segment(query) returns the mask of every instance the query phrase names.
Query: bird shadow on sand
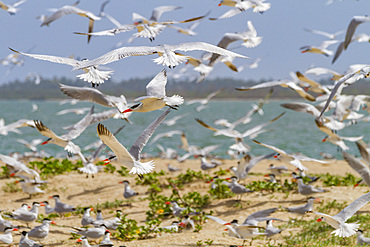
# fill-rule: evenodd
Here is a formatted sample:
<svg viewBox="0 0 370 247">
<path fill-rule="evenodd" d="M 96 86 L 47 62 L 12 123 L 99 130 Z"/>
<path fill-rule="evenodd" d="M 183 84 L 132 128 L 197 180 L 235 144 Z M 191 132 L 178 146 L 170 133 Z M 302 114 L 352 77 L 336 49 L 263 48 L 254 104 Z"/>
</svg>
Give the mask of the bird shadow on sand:
<svg viewBox="0 0 370 247">
<path fill-rule="evenodd" d="M 267 203 L 265 200 L 265 202 L 261 202 L 253 205 L 249 205 L 252 203 L 248 200 L 249 201 L 245 200 L 229 199 L 230 200 L 225 200 L 218 203 L 214 205 L 211 205 L 207 206 L 207 210 L 208 209 L 216 208 L 222 206 L 233 208 L 235 208 L 235 204 L 240 204 L 239 211 L 241 209 L 245 209 L 244 205 L 245 206 L 248 206 L 248 208 L 258 207 L 263 205 Z M 239 210 L 237 210 L 236 210 L 232 212 L 235 212 Z"/>
<path fill-rule="evenodd" d="M 283 201 L 285 200 L 281 201 L 276 201 L 276 203 L 281 204 L 285 203 L 285 204 L 289 203 L 294 204 L 300 204 L 307 203 L 307 198 L 303 198 L 298 200 L 294 200 L 286 201 L 287 200 Z"/>
<path fill-rule="evenodd" d="M 94 195 L 99 193 L 103 191 L 105 189 L 111 187 L 117 187 L 117 185 L 105 185 L 107 186 L 103 186 L 92 190 L 85 190 L 84 188 L 84 191 L 76 194 L 74 194 L 70 195 L 66 198 L 70 200 L 71 199 L 75 197 L 82 196 L 88 194 L 94 194 Z"/>
<path fill-rule="evenodd" d="M 49 233 L 57 234 L 70 235 L 70 232 L 66 233 L 68 232 L 64 232 L 59 230 L 49 230 Z"/>
<path fill-rule="evenodd" d="M 357 211 L 356 214 L 366 214 L 364 213 L 369 214 L 370 212 L 369 210 L 364 210 L 362 211 Z"/>
<path fill-rule="evenodd" d="M 176 243 L 171 243 L 171 246 L 184 246 L 191 247 L 200 246 L 200 245 L 189 243 L 180 244 Z M 219 243 L 213 243 L 208 246 L 227 246 L 227 245 Z"/>
<path fill-rule="evenodd" d="M 43 244 L 43 246 L 63 246 L 63 244 L 65 244 L 62 240 L 61 242 L 49 244 Z"/>
<path fill-rule="evenodd" d="M 20 198 L 14 201 L 17 202 L 28 202 L 33 199 L 33 200 L 38 201 L 36 197 L 27 197 L 23 198 Z"/>
</svg>

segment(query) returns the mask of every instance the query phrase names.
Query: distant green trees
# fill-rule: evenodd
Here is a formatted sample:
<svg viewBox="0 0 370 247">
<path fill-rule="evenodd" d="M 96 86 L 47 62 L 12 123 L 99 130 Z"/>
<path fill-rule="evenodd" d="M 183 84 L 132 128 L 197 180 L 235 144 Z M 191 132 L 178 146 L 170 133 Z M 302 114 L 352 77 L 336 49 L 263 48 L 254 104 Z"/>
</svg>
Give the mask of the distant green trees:
<svg viewBox="0 0 370 247">
<path fill-rule="evenodd" d="M 186 98 L 202 98 L 206 96 L 210 93 L 219 89 L 224 88 L 223 92 L 215 97 L 217 98 L 250 99 L 261 98 L 265 96 L 270 89 L 262 89 L 244 92 L 235 90 L 235 87 L 258 84 L 268 80 L 262 79 L 258 81 L 250 80 L 240 80 L 229 78 L 217 78 L 215 79 L 207 79 L 200 83 L 185 81 L 177 81 L 169 80 L 167 87 L 167 95 L 178 94 Z M 0 86 L 0 100 L 17 99 L 43 100 L 52 99 L 64 99 L 68 97 L 60 91 L 58 83 L 83 87 L 83 86 L 90 87 L 91 85 L 78 79 L 72 80 L 64 77 L 58 78 L 54 78 L 48 79 L 42 79 L 40 85 L 36 85 L 31 81 L 14 81 Z M 146 94 L 146 84 L 153 78 L 132 78 L 132 79 L 116 82 L 109 80 L 97 88 L 106 94 L 117 95 L 123 94 L 127 98 L 131 99 Z M 369 84 L 365 81 L 363 82 L 359 81 L 343 90 L 347 94 L 370 94 L 370 89 Z M 299 98 L 298 94 L 289 89 L 276 86 L 273 93 L 272 98 Z M 333 84 L 329 80 L 320 82 L 324 84 Z"/>
</svg>

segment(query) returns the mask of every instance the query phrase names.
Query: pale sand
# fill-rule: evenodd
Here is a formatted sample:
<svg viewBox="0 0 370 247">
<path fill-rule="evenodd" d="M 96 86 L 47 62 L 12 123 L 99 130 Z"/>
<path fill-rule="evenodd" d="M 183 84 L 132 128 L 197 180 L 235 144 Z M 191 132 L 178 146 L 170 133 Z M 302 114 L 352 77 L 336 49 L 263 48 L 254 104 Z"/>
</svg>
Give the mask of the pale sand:
<svg viewBox="0 0 370 247">
<path fill-rule="evenodd" d="M 48 197 L 58 193 L 62 201 L 69 204 L 82 207 L 108 201 L 112 202 L 116 199 L 123 200 L 123 185 L 117 182 L 126 179 L 130 181 L 133 188 L 141 194 L 146 193 L 147 187 L 135 185 L 135 177 L 122 178 L 118 173 L 110 174 L 101 172 L 95 175 L 95 178 L 88 178 L 83 174 L 73 173 L 65 175 L 59 175 L 48 179 L 49 183 L 45 194 L 39 194 L 30 199 L 23 192 L 11 193 L 5 193 L 1 188 L 0 193 L 0 210 L 8 212 L 20 207 L 23 202 L 30 204 L 35 201 L 41 202 L 48 200 L 52 207 L 55 201 Z M 283 193 L 270 194 L 266 192 L 262 193 L 255 192 L 242 197 L 242 208 L 234 207 L 235 198 L 212 201 L 205 211 L 213 210 L 215 215 L 227 221 L 238 219 L 241 223 L 250 214 L 256 211 L 273 207 L 302 205 L 306 197 L 293 192 L 288 197 Z M 154 238 L 125 242 L 112 239 L 116 246 L 122 245 L 129 246 L 195 246 L 198 240 L 206 241 L 209 239 L 213 240 L 213 246 L 241 245 L 242 240 L 227 236 L 223 226 L 210 220 L 203 227 L 199 234 L 191 231 L 185 231 L 175 234 L 163 234 Z M 327 202 L 335 199 L 339 202 L 351 202 L 363 194 L 369 191 L 369 187 L 332 187 L 330 192 L 315 195 Z M 345 176 L 348 172 L 360 177 L 343 161 L 337 161 L 328 164 L 304 163 L 309 169 L 309 174 L 323 174 L 327 173 Z M 51 226 L 49 237 L 42 243 L 51 246 L 81 246 L 71 239 L 70 228 L 66 227 Z M 136 219 L 141 226 L 146 217 L 145 212 L 148 208 L 148 200 L 137 200 L 145 194 L 137 197 L 130 207 L 121 207 L 124 213 L 128 213 L 128 218 Z M 180 164 L 175 160 L 155 159 L 156 171 L 167 170 L 167 163 L 181 168 L 183 173 L 187 169 L 200 170 L 200 160 L 189 160 Z M 185 185 L 183 192 L 196 191 L 205 194 L 209 189 L 209 184 L 198 182 Z M 265 160 L 252 169 L 251 173 L 258 173 L 267 174 L 267 167 L 272 163 L 278 166 L 285 165 L 276 160 Z M 81 226 L 81 216 L 72 216 L 63 219 L 59 218 L 54 219 L 58 225 L 75 226 Z M 276 212 L 272 216 L 286 220 L 297 217 L 293 214 L 282 212 Z M 266 177 L 251 175 L 243 183 L 260 180 L 266 180 Z M 112 218 L 116 209 L 107 209 L 102 211 L 105 218 Z M 233 160 L 224 160 L 223 170 L 235 165 L 237 161 Z M 259 246 L 267 244 L 266 239 L 260 239 L 253 241 L 253 246 Z M 14 181 L 13 179 L 0 179 L 0 186 L 3 187 L 7 182 Z M 170 225 L 174 218 L 170 218 L 163 221 L 162 226 Z M 289 236 L 291 231 L 299 231 L 299 229 L 292 229 L 289 231 L 283 231 L 282 235 Z M 14 236 L 14 244 L 19 242 L 20 236 L 17 232 Z M 361 211 L 370 211 L 370 205 L 366 205 Z M 164 177 L 176 176 L 181 172 L 176 172 Z M 304 216 L 310 219 L 315 219 L 313 214 Z M 169 195 L 171 191 L 165 190 L 163 195 Z M 285 223 L 274 222 L 274 226 L 278 226 Z M 44 209 L 40 206 L 40 213 L 44 214 Z M 287 165 L 293 172 L 295 167 Z M 282 242 L 279 236 L 276 243 Z M 290 180 L 289 175 L 282 178 Z M 321 186 L 321 182 L 317 182 L 316 186 Z M 40 224 L 35 222 L 33 226 Z M 260 226 L 266 226 L 262 222 Z"/>
</svg>

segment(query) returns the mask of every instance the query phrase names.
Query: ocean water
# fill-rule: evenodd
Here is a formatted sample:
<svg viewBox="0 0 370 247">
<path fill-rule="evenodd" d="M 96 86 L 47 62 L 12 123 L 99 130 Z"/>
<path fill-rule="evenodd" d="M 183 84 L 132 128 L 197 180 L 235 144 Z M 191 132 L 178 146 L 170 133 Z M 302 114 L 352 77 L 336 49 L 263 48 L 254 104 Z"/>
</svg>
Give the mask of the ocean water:
<svg viewBox="0 0 370 247">
<path fill-rule="evenodd" d="M 291 111 L 280 106 L 281 103 L 293 102 L 293 100 L 273 100 L 263 106 L 263 115 L 255 114 L 251 122 L 245 125 L 236 126 L 236 130 L 243 132 L 256 125 L 269 121 L 285 111 L 284 116 L 264 128 L 268 131 L 259 135 L 255 139 L 261 142 L 272 145 L 284 150 L 288 153 L 300 152 L 312 158 L 321 158 L 320 153 L 325 151 L 342 160 L 342 154 L 335 145 L 329 142 L 322 142 L 326 135 L 317 128 L 314 121 L 314 117 L 308 114 Z M 231 158 L 226 153 L 228 147 L 234 143 L 234 139 L 223 136 L 213 136 L 214 132 L 201 126 L 194 118 L 198 118 L 216 128 L 224 128 L 213 123 L 216 119 L 225 118 L 231 122 L 245 115 L 257 101 L 221 100 L 223 101 L 210 101 L 207 108 L 199 112 L 194 109 L 200 104 L 182 105 L 177 111 L 173 110 L 167 115 L 166 120 L 181 114 L 187 114 L 184 118 L 180 119 L 176 125 L 170 126 L 162 125 L 155 131 L 154 135 L 172 130 L 181 130 L 185 132 L 190 145 L 196 145 L 202 147 L 209 145 L 221 145 L 213 153 L 225 158 Z M 71 125 L 80 120 L 84 115 L 77 115 L 73 113 L 62 115 L 55 115 L 59 111 L 72 108 L 90 107 L 94 104 L 87 102 L 79 102 L 75 105 L 67 104 L 60 105 L 58 101 L 0 101 L 0 118 L 4 119 L 6 125 L 20 119 L 41 120 L 45 125 L 60 136 L 66 132 L 62 127 Z M 112 132 L 124 124 L 125 128 L 117 135 L 117 139 L 127 148 L 131 147 L 143 130 L 162 112 L 158 110 L 153 112 L 143 113 L 133 113 L 130 118 L 132 125 L 122 120 L 111 119 L 101 122 Z M 47 139 L 35 129 L 29 127 L 19 128 L 22 134 L 10 133 L 6 136 L 0 135 L 0 154 L 8 154 L 14 152 L 22 153 L 29 151 L 26 147 L 17 141 L 17 139 L 24 139 L 28 141 L 39 138 L 43 140 Z M 360 122 L 337 132 L 342 136 L 364 136 L 363 140 L 368 143 L 370 138 L 369 122 Z M 170 147 L 179 150 L 180 155 L 186 153 L 178 148 L 181 143 L 179 134 L 169 138 L 162 138 L 152 145 L 145 146 L 143 152 L 156 155 L 159 151 L 155 144 L 160 144 L 165 147 Z M 99 140 L 96 130 L 97 123 L 88 127 L 74 142 L 82 148 L 91 143 Z M 51 155 L 56 156 L 60 155 L 65 156 L 66 152 L 60 147 L 53 144 L 38 146 L 39 150 L 44 150 Z M 247 137 L 244 141 L 252 147 L 251 154 L 256 155 L 271 153 L 269 149 L 255 143 Z M 359 155 L 358 151 L 354 143 L 345 142 L 350 148 L 349 153 Z M 95 113 L 109 109 L 95 104 Z M 32 104 L 37 104 L 39 110 L 32 112 Z M 90 151 L 84 151 L 87 156 Z"/>
</svg>

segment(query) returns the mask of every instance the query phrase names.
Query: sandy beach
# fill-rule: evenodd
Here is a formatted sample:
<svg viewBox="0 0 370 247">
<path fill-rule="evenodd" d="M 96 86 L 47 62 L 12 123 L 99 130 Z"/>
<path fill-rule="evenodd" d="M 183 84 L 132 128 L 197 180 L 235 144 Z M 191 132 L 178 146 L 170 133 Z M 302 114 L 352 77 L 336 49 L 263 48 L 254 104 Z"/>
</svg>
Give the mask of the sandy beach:
<svg viewBox="0 0 370 247">
<path fill-rule="evenodd" d="M 0 207 L 3 212 L 9 212 L 25 203 L 31 204 L 35 201 L 41 202 L 48 200 L 52 207 L 55 201 L 48 197 L 56 194 L 60 195 L 61 201 L 79 207 L 93 206 L 98 203 L 111 202 L 123 199 L 123 185 L 117 182 L 127 179 L 140 195 L 136 196 L 131 206 L 123 205 L 117 208 L 103 209 L 103 217 L 108 218 L 113 218 L 116 209 L 121 209 L 124 214 L 128 214 L 127 218 L 135 219 L 142 226 L 145 219 L 149 201 L 145 200 L 147 187 L 140 185 L 135 185 L 135 176 L 123 177 L 116 172 L 112 174 L 103 172 L 96 174 L 95 178 L 86 178 L 86 175 L 73 172 L 65 175 L 59 175 L 48 178 L 48 184 L 45 194 L 39 194 L 30 199 L 24 192 L 7 193 L 0 189 Z M 225 199 L 212 199 L 210 204 L 203 210 L 206 212 L 213 211 L 213 215 L 228 221 L 235 219 L 243 222 L 248 215 L 257 211 L 274 207 L 290 207 L 304 204 L 307 197 L 293 191 L 287 195 L 280 192 L 254 192 L 243 196 L 240 205 L 235 205 L 236 197 Z M 205 241 L 212 240 L 212 246 L 242 245 L 242 240 L 231 237 L 224 231 L 225 227 L 209 219 L 207 223 L 203 223 L 201 232 L 194 232 L 190 230 L 184 230 L 179 233 L 163 233 L 151 238 L 126 242 L 111 238 L 116 246 L 197 246 L 201 240 L 205 247 Z M 58 217 L 53 219 L 58 225 L 50 227 L 50 233 L 47 239 L 41 242 L 47 246 L 79 246 L 71 234 L 72 226 L 81 227 L 81 215 L 72 215 L 62 218 Z M 348 204 L 369 190 L 367 186 L 349 187 L 338 186 L 333 188 L 325 187 L 331 191 L 314 195 L 321 199 L 322 203 L 335 200 L 340 203 L 344 202 Z M 167 174 L 163 178 L 175 177 L 189 168 L 196 171 L 200 171 L 200 160 L 188 160 L 180 164 L 175 160 L 155 159 L 156 166 L 155 171 L 165 170 Z M 359 177 L 343 160 L 329 160 L 329 164 L 309 163 L 303 163 L 309 168 L 310 174 L 329 174 L 343 176 L 349 173 Z M 269 173 L 267 169 L 270 164 L 285 165 L 277 160 L 264 160 L 252 169 L 251 174 L 241 183 L 245 184 L 255 181 L 268 180 L 264 175 Z M 188 183 L 181 189 L 181 193 L 186 193 L 190 191 L 196 191 L 205 195 L 211 186 L 203 181 Z M 288 236 L 301 230 L 297 228 L 284 230 L 276 239 L 274 245 L 285 244 L 282 236 Z M 286 221 L 300 216 L 288 213 L 282 210 L 278 210 L 272 216 Z M 252 246 L 268 246 L 268 241 L 263 237 L 259 237 L 253 241 Z M 237 160 L 223 160 L 222 170 L 237 165 Z M 181 168 L 182 171 L 171 173 L 167 172 L 167 163 Z M 15 182 L 14 178 L 0 179 L 0 185 L 2 189 L 8 182 Z M 171 217 L 163 219 L 161 226 L 169 225 L 177 218 Z M 21 235 L 17 233 L 14 236 L 14 243 L 18 243 Z M 306 219 L 314 219 L 318 217 L 312 214 L 303 216 Z M 168 188 L 159 193 L 168 196 L 171 192 Z M 361 212 L 370 210 L 370 205 L 366 205 Z M 288 172 L 282 179 L 291 180 Z M 286 224 L 286 222 L 275 222 L 274 226 Z M 44 208 L 40 207 L 40 213 L 45 215 Z M 321 181 L 315 183 L 316 186 L 322 186 Z M 211 170 L 210 174 L 220 169 L 216 168 Z M 288 165 L 291 171 L 294 171 L 294 167 Z M 230 173 L 221 177 L 231 177 Z M 265 222 L 261 222 L 260 226 L 265 226 Z M 25 224 L 17 221 L 13 223 Z M 36 222 L 32 226 L 41 224 Z M 91 214 L 95 219 L 95 213 Z M 314 208 L 321 204 L 317 203 Z"/>
</svg>

